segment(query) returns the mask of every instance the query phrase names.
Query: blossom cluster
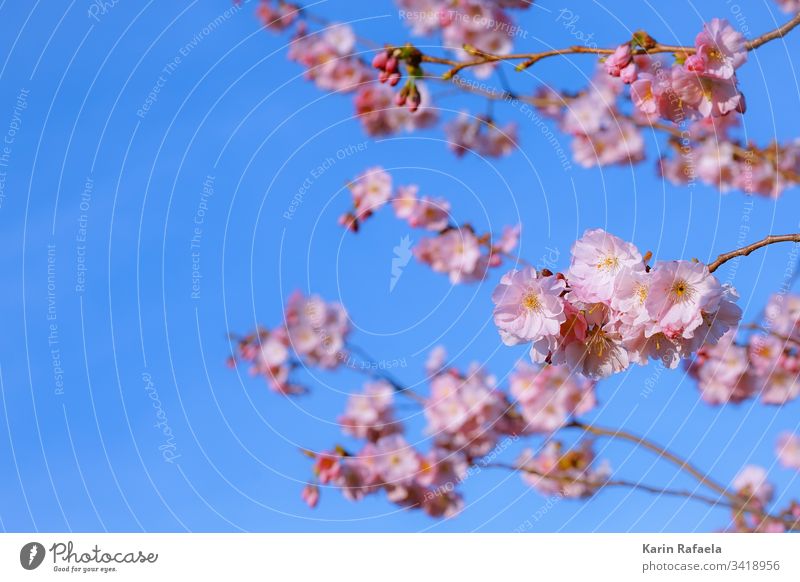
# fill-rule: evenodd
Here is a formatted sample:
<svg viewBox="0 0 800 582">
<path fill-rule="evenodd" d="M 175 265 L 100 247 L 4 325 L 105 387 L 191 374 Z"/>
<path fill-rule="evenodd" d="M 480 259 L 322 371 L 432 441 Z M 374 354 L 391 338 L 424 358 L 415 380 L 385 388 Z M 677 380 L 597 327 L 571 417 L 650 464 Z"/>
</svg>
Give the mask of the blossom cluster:
<svg viewBox="0 0 800 582">
<path fill-rule="evenodd" d="M 493 293 L 494 319 L 502 340 L 508 345 L 529 344 L 532 361 L 568 365 L 569 369 L 591 378 L 605 377 L 624 370 L 634 363 L 644 365 L 651 359 L 661 360 L 666 367 L 675 368 L 681 359 L 688 358 L 703 345 L 716 343 L 725 332 L 737 325 L 742 312 L 734 303 L 737 298 L 734 288 L 719 282 L 703 263 L 686 261 L 660 261 L 650 268 L 634 245 L 600 229 L 587 230 L 573 246 L 571 264 L 566 273 L 538 272 L 531 267 L 506 273 Z"/>
<path fill-rule="evenodd" d="M 678 123 L 693 119 L 724 116 L 734 112 L 744 113 L 746 100 L 739 90 L 735 71 L 747 60 L 747 50 L 744 36 L 725 20 L 716 18 L 705 24 L 702 31 L 697 35 L 693 53 L 676 59 L 671 67 L 666 67 L 661 60 L 648 58 L 646 54 L 634 59 L 631 44 L 621 45 L 606 61 L 607 72 L 631 85 L 631 97 L 634 104 L 641 113 L 650 117 L 660 117 Z"/>
<path fill-rule="evenodd" d="M 571 418 L 587 413 L 595 407 L 596 401 L 593 382 L 579 375 L 573 373 L 565 366 L 548 365 L 541 368 L 521 363 L 509 377 L 510 393 L 519 405 L 521 414 L 525 422 L 525 432 L 551 433 L 566 425 Z"/>
<path fill-rule="evenodd" d="M 498 55 L 511 53 L 514 36 L 522 32 L 512 21 L 507 9 L 526 9 L 533 3 L 525 0 L 396 0 L 400 9 L 400 16 L 410 26 L 413 33 L 419 35 L 429 35 L 441 30 L 444 46 L 453 52 L 457 59 L 464 61 L 474 59 L 474 49 Z M 474 68 L 475 76 L 486 77 L 492 73 L 495 64 L 485 64 Z"/>
<path fill-rule="evenodd" d="M 499 128 L 490 118 L 474 116 L 463 110 L 458 117 L 445 125 L 445 131 L 450 149 L 459 157 L 468 152 L 473 152 L 484 157 L 493 157 L 497 158 L 509 155 L 518 145 L 517 124 L 511 123 Z"/>
<path fill-rule="evenodd" d="M 775 144 L 763 149 L 757 149 L 752 146 L 744 147 L 730 135 L 730 129 L 738 125 L 738 117 L 728 116 L 717 118 L 709 118 L 692 123 L 688 129 L 692 142 L 684 143 L 676 137 L 671 139 L 670 143 L 675 151 L 674 155 L 662 158 L 659 165 L 660 173 L 671 182 L 678 185 L 685 185 L 697 179 L 706 184 L 714 186 L 722 192 L 738 189 L 746 193 L 777 198 L 787 189 L 800 183 L 800 139 L 782 144 Z"/>
<path fill-rule="evenodd" d="M 758 395 L 764 404 L 781 405 L 797 398 L 800 393 L 800 296 L 777 294 L 770 299 L 765 311 L 767 326 L 763 332 L 751 333 L 745 343 L 737 343 L 737 335 L 735 330 L 728 331 L 716 345 L 703 346 L 688 367 L 690 373 L 697 381 L 702 398 L 710 404 L 736 403 Z"/>
<path fill-rule="evenodd" d="M 742 501 L 751 511 L 746 514 L 737 510 L 733 511 L 733 531 L 759 533 L 780 533 L 788 531 L 790 528 L 795 529 L 800 522 L 800 506 L 795 501 L 791 501 L 787 507 L 778 513 L 769 513 L 766 508 L 773 499 L 775 490 L 773 484 L 768 481 L 767 472 L 764 468 L 756 465 L 748 465 L 739 472 L 734 479 L 732 485 L 734 491 Z"/>
<path fill-rule="evenodd" d="M 367 134 L 375 136 L 419 129 L 432 125 L 437 119 L 437 113 L 430 105 L 429 93 L 423 82 L 411 80 L 397 96 L 390 86 L 376 82 L 390 81 L 393 87 L 400 79 L 398 59 L 389 59 L 386 52 L 379 52 L 371 65 L 360 58 L 356 50 L 356 36 L 351 26 L 341 23 L 333 23 L 319 30 L 311 30 L 300 6 L 281 0 L 261 0 L 257 13 L 266 28 L 280 33 L 294 27 L 294 35 L 288 53 L 288 58 L 306 68 L 306 78 L 314 82 L 320 89 L 345 93 L 355 93 L 354 101 L 356 112 Z M 381 71 L 376 77 L 375 68 Z M 419 107 L 424 102 L 427 107 Z M 405 99 L 401 99 L 404 90 Z"/>
<path fill-rule="evenodd" d="M 393 434 L 365 444 L 357 454 L 350 454 L 342 449 L 315 454 L 314 473 L 319 484 L 336 486 L 350 501 L 359 501 L 367 495 L 385 491 L 390 502 L 411 509 L 421 509 L 432 517 L 450 517 L 458 513 L 463 507 L 463 498 L 453 487 L 463 480 L 469 468 L 464 455 L 458 452 L 434 448 L 424 455 L 408 444 L 401 434 Z M 317 505 L 319 494 L 317 485 L 309 485 L 304 490 L 302 497 L 312 507 Z"/>
<path fill-rule="evenodd" d="M 445 199 L 419 195 L 419 188 L 416 184 L 394 187 L 391 175 L 379 166 L 365 170 L 348 185 L 352 198 L 352 209 L 339 217 L 339 224 L 357 233 L 363 222 L 378 210 L 390 203 L 396 217 L 407 222 L 412 227 L 426 230 L 436 234 L 422 238 L 413 250 L 414 256 L 421 262 L 430 266 L 434 271 L 447 274 L 453 283 L 459 283 L 483 280 L 490 268 L 501 266 L 503 257 L 509 255 L 517 247 L 520 233 L 520 227 L 505 227 L 502 233 L 493 241 L 490 234 L 478 235 L 471 225 L 454 225 L 451 220 L 450 203 Z"/>
<path fill-rule="evenodd" d="M 484 456 L 494 448 L 502 436 L 516 434 L 525 430 L 521 419 L 511 413 L 512 407 L 505 394 L 496 387 L 496 379 L 481 369 L 479 365 L 473 364 L 465 374 L 451 367 L 433 376 L 431 381 L 429 398 L 425 401 L 425 417 L 428 423 L 427 430 L 439 447 L 464 452 L 471 458 Z"/>
<path fill-rule="evenodd" d="M 339 417 L 339 422 L 345 433 L 356 438 L 368 440 L 374 442 L 385 436 L 401 432 L 403 428 L 394 420 L 393 403 L 395 389 L 385 379 L 365 384 L 363 392 L 359 394 L 354 394 L 349 397 L 345 413 Z"/>
<path fill-rule="evenodd" d="M 624 86 L 618 79 L 605 74 L 599 68 L 587 90 L 566 102 L 567 106 L 561 115 L 559 106 L 566 101 L 560 97 L 553 97 L 541 109 L 545 115 L 560 117 L 560 128 L 566 133 L 573 136 L 572 147 L 573 156 L 577 164 L 586 167 L 634 163 L 644 159 L 644 141 L 639 128 L 634 121 L 620 112 L 619 102 Z"/>
<path fill-rule="evenodd" d="M 347 357 L 346 340 L 350 330 L 349 320 L 345 310 L 339 303 L 327 303 L 318 296 L 306 297 L 296 291 L 288 299 L 283 324 L 273 329 L 258 328 L 255 332 L 237 339 L 236 352 L 229 360 L 229 365 L 234 366 L 240 361 L 250 363 L 250 374 L 264 377 L 272 390 L 287 395 L 305 392 L 305 388 L 293 382 L 290 377 L 291 371 L 301 363 L 326 369 L 336 369 Z"/>
<path fill-rule="evenodd" d="M 550 440 L 535 454 L 529 449 L 524 451 L 518 461 L 523 480 L 543 495 L 556 495 L 569 498 L 586 498 L 592 496 L 607 480 L 611 472 L 608 462 L 596 463 L 591 440 L 585 440 L 575 447 L 565 449 L 564 445 L 560 441 Z"/>
</svg>

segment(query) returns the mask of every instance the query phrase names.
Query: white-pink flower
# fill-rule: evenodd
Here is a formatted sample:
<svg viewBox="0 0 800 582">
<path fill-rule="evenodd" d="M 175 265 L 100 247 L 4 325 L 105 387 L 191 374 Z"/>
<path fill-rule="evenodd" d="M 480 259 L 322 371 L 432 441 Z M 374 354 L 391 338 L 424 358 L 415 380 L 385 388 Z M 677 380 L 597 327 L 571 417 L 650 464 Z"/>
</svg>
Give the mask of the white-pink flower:
<svg viewBox="0 0 800 582">
<path fill-rule="evenodd" d="M 772 485 L 767 480 L 767 474 L 765 469 L 759 466 L 752 465 L 748 465 L 738 473 L 733 482 L 733 486 L 737 493 L 749 499 L 755 500 L 762 504 L 768 503 L 772 498 L 774 490 Z"/>
<path fill-rule="evenodd" d="M 744 35 L 733 28 L 727 20 L 715 18 L 705 24 L 703 30 L 697 36 L 695 41 L 696 53 L 703 61 L 702 72 L 706 75 L 717 77 L 721 79 L 730 79 L 734 76 L 735 70 L 747 60 L 747 52 Z"/>
<path fill-rule="evenodd" d="M 554 276 L 543 276 L 534 269 L 529 267 L 519 271 L 513 270 L 505 274 L 493 292 L 492 299 L 495 304 L 494 319 L 504 343 L 512 345 L 522 342 L 558 337 L 562 323 L 567 319 L 564 310 L 564 301 L 561 295 L 566 287 L 564 280 Z"/>
<path fill-rule="evenodd" d="M 375 468 L 384 482 L 388 484 L 400 485 L 412 482 L 420 468 L 420 459 L 415 449 L 409 445 L 401 435 L 393 434 L 382 438 L 376 442 L 374 451 L 375 459 Z"/>
<path fill-rule="evenodd" d="M 601 229 L 590 229 L 573 245 L 571 265 L 567 273 L 567 278 L 573 291 L 580 300 L 586 302 L 608 302 L 613 295 L 618 274 L 626 268 L 636 272 L 645 270 L 641 254 L 635 246 Z"/>
<path fill-rule="evenodd" d="M 662 333 L 669 338 L 692 338 L 695 330 L 704 323 L 704 313 L 715 313 L 719 307 L 724 294 L 723 287 L 704 264 L 690 261 L 669 261 L 657 263 L 654 268 L 645 305 L 652 321 L 648 335 Z"/>
<path fill-rule="evenodd" d="M 779 437 L 776 444 L 776 454 L 781 464 L 785 467 L 800 470 L 800 436 L 789 432 L 784 432 Z"/>
</svg>

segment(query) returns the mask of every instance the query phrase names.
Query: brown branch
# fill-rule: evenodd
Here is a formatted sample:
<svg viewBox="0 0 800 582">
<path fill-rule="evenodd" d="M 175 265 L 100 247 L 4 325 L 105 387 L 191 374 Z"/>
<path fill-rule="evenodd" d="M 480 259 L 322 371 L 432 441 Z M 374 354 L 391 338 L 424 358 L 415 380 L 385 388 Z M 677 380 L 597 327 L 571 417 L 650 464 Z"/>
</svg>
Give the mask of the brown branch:
<svg viewBox="0 0 800 582">
<path fill-rule="evenodd" d="M 800 243 L 800 234 L 788 234 L 784 235 L 770 235 L 761 240 L 739 249 L 726 253 L 720 254 L 717 259 L 708 265 L 708 269 L 712 273 L 725 263 L 737 257 L 743 256 L 747 256 L 756 250 L 769 245 L 782 242 L 791 242 Z"/>
<path fill-rule="evenodd" d="M 775 30 L 768 32 L 746 43 L 746 47 L 748 51 L 755 49 L 777 38 L 781 38 L 800 24 L 800 12 L 790 20 Z"/>
<path fill-rule="evenodd" d="M 554 49 L 532 53 L 515 53 L 504 55 L 493 54 L 465 44 L 464 50 L 477 58 L 467 61 L 458 61 L 451 59 L 422 55 L 422 62 L 447 65 L 451 68 L 442 75 L 442 79 L 450 79 L 466 68 L 502 61 L 523 61 L 516 66 L 517 70 L 523 70 L 546 58 L 574 54 L 583 54 L 606 55 L 613 54 L 616 48 L 601 48 L 579 45 L 558 49 Z M 781 38 L 800 24 L 800 12 L 786 23 L 779 27 L 745 43 L 745 47 L 749 52 L 777 38 Z M 681 53 L 686 55 L 695 53 L 696 49 L 692 46 L 665 45 L 649 39 L 653 42 L 647 46 L 640 46 L 633 54 Z"/>
<path fill-rule="evenodd" d="M 520 466 L 503 463 L 487 463 L 479 466 L 491 468 L 501 468 L 513 471 L 521 471 L 538 476 L 542 478 L 569 484 L 570 483 L 588 486 L 593 488 L 610 487 L 617 487 L 628 488 L 654 494 L 687 498 L 703 502 L 713 506 L 721 506 L 737 510 L 741 509 L 741 506 L 725 501 L 720 498 L 713 498 L 690 491 L 656 487 L 640 483 L 620 479 L 600 481 L 593 481 L 579 478 L 561 477 L 550 475 L 525 466 Z"/>
<path fill-rule="evenodd" d="M 592 434 L 629 441 L 653 452 L 658 456 L 674 464 L 692 476 L 700 483 L 729 499 L 735 503 L 739 499 L 737 495 L 731 492 L 686 461 L 664 448 L 640 436 L 625 431 L 605 428 L 574 421 L 566 427 L 578 428 Z"/>
</svg>

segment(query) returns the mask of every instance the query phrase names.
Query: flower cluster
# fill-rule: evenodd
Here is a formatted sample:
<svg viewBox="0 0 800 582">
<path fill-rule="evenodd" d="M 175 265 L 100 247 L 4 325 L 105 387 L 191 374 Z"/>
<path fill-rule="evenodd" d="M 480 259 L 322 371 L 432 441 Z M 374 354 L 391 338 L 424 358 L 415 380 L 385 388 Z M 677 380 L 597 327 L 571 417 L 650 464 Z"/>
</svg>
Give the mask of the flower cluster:
<svg viewBox="0 0 800 582">
<path fill-rule="evenodd" d="M 485 157 L 502 157 L 510 154 L 518 146 L 517 126 L 513 122 L 499 128 L 491 119 L 481 117 L 475 117 L 466 112 L 462 111 L 457 118 L 445 125 L 445 131 L 449 147 L 459 158 L 469 151 Z"/>
<path fill-rule="evenodd" d="M 356 454 L 350 454 L 338 447 L 335 451 L 315 454 L 314 474 L 321 485 L 332 485 L 339 488 L 348 500 L 357 501 L 370 494 L 385 491 L 389 501 L 405 508 L 422 510 L 432 517 L 450 517 L 458 513 L 463 507 L 463 498 L 453 488 L 464 479 L 468 469 L 468 464 L 463 454 L 433 447 L 427 454 L 422 454 L 406 442 L 400 434 L 392 434 L 368 443 Z M 308 485 L 301 496 L 312 508 L 318 503 L 319 491 L 317 485 Z"/>
<path fill-rule="evenodd" d="M 518 461 L 523 480 L 543 495 L 556 495 L 569 498 L 586 498 L 595 494 L 607 480 L 611 472 L 608 462 L 595 465 L 595 455 L 592 449 L 592 441 L 584 440 L 577 446 L 566 449 L 560 441 L 550 440 L 535 456 L 530 449 L 524 451 Z"/>
<path fill-rule="evenodd" d="M 345 344 L 350 328 L 347 313 L 339 303 L 327 303 L 317 296 L 305 297 L 297 291 L 288 298 L 284 323 L 274 329 L 259 328 L 256 332 L 238 339 L 235 353 L 228 362 L 233 366 L 240 361 L 250 363 L 250 374 L 264 376 L 273 391 L 287 395 L 305 392 L 304 388 L 291 381 L 290 372 L 301 363 L 330 370 L 338 367 L 347 357 Z"/>
<path fill-rule="evenodd" d="M 371 442 L 375 442 L 385 436 L 403 431 L 400 424 L 395 421 L 393 410 L 394 388 L 386 381 L 381 380 L 365 384 L 363 393 L 350 395 L 345 412 L 338 420 L 345 433 L 356 438 L 365 439 Z"/>
<path fill-rule="evenodd" d="M 520 31 L 506 11 L 510 8 L 519 9 L 527 8 L 533 3 L 525 0 L 396 0 L 400 8 L 400 15 L 408 24 L 415 35 L 428 35 L 441 30 L 444 46 L 453 51 L 457 59 L 465 61 L 473 59 L 476 50 L 499 55 L 509 54 L 513 47 L 513 39 Z M 494 68 L 494 64 L 486 64 L 475 67 L 475 76 L 484 77 L 490 75 Z"/>
<path fill-rule="evenodd" d="M 301 10 L 299 6 L 286 1 L 280 0 L 276 4 L 271 0 L 261 0 L 256 11 L 257 15 L 266 28 L 274 30 L 278 32 L 283 32 L 295 23 L 299 17 Z"/>
<path fill-rule="evenodd" d="M 783 144 L 774 144 L 764 149 L 759 149 L 752 146 L 744 147 L 729 135 L 729 129 L 738 124 L 738 118 L 733 116 L 710 118 L 693 123 L 688 129 L 696 142 L 684 145 L 676 136 L 669 141 L 675 151 L 675 155 L 662 158 L 659 165 L 660 173 L 674 184 L 683 185 L 697 179 L 706 184 L 714 186 L 722 192 L 737 189 L 747 193 L 776 199 L 787 189 L 800 183 L 800 139 Z"/>
<path fill-rule="evenodd" d="M 544 115 L 553 116 L 562 103 L 567 103 L 560 122 L 561 130 L 573 136 L 572 146 L 573 156 L 576 162 L 584 167 L 636 163 L 644 158 L 644 141 L 640 130 L 632 120 L 620 113 L 618 102 L 624 86 L 617 78 L 610 77 L 599 69 L 590 85 L 583 93 L 566 101 L 560 97 L 553 97 L 540 109 Z"/>
<path fill-rule="evenodd" d="M 426 86 L 422 82 L 416 81 L 414 85 L 418 100 L 417 109 L 413 112 L 407 107 L 398 104 L 398 98 L 390 87 L 385 84 L 379 84 L 371 83 L 364 86 L 356 93 L 355 102 L 356 112 L 364 130 L 369 136 L 378 136 L 389 135 L 405 131 L 412 131 L 429 127 L 438 121 L 438 113 L 430 104 L 431 100 Z M 419 103 L 426 104 L 419 107 Z"/>
<path fill-rule="evenodd" d="M 296 26 L 295 36 L 288 51 L 288 57 L 306 68 L 306 78 L 316 83 L 318 87 L 324 90 L 347 92 L 355 91 L 373 78 L 372 71 L 354 54 L 356 41 L 354 32 L 350 26 L 345 24 L 336 24 L 317 32 L 311 32 L 303 21 Z"/>
<path fill-rule="evenodd" d="M 450 221 L 450 203 L 445 199 L 419 195 L 419 187 L 415 185 L 393 187 L 391 176 L 381 166 L 367 169 L 349 184 L 354 208 L 341 216 L 338 223 L 356 233 L 363 222 L 389 202 L 397 218 L 405 220 L 410 226 L 437 233 L 433 236 L 422 238 L 413 250 L 414 256 L 421 262 L 430 266 L 434 271 L 448 274 L 452 283 L 459 283 L 483 280 L 490 268 L 501 266 L 503 257 L 512 253 L 517 246 L 520 233 L 520 227 L 505 227 L 501 235 L 493 241 L 490 234 L 477 235 L 471 225 L 455 226 Z"/>
<path fill-rule="evenodd" d="M 430 104 L 428 89 L 418 79 L 423 74 L 418 65 L 420 53 L 411 47 L 382 51 L 375 56 L 371 67 L 356 55 L 356 36 L 351 26 L 337 23 L 312 32 L 303 12 L 297 5 L 281 0 L 262 0 L 256 12 L 267 28 L 281 33 L 294 26 L 294 35 L 287 57 L 306 68 L 306 78 L 314 82 L 320 89 L 341 92 L 355 92 L 355 108 L 365 130 L 369 135 L 383 135 L 423 128 L 431 125 L 437 121 L 436 111 L 430 107 L 420 107 L 422 102 Z M 404 60 L 412 76 L 397 96 L 391 88 L 400 81 L 400 59 Z M 378 69 L 377 84 L 374 69 Z"/>
<path fill-rule="evenodd" d="M 716 343 L 725 332 L 738 324 L 742 311 L 735 305 L 736 295 L 732 287 L 720 284 L 704 264 L 687 261 L 659 261 L 650 269 L 636 247 L 600 229 L 588 230 L 573 246 L 571 265 L 565 274 L 527 268 L 506 273 L 493 293 L 494 319 L 504 343 L 508 345 L 528 343 L 532 361 L 557 364 L 566 363 L 572 371 L 591 377 L 605 377 L 624 370 L 632 363 L 646 364 L 649 359 L 658 359 L 672 369 L 703 345 Z"/>
<path fill-rule="evenodd" d="M 725 19 L 715 19 L 710 20 L 696 37 L 694 53 L 676 61 L 671 68 L 666 67 L 661 60 L 652 59 L 634 60 L 619 71 L 620 77 L 631 84 L 631 97 L 634 104 L 644 115 L 653 117 L 657 116 L 678 123 L 693 119 L 724 116 L 733 112 L 743 113 L 745 109 L 744 96 L 740 93 L 735 71 L 748 59 L 744 36 L 733 28 Z M 610 73 L 614 74 L 623 61 L 625 50 L 620 47 L 610 59 Z M 628 70 L 632 65 L 636 71 Z"/>
<path fill-rule="evenodd" d="M 519 420 L 510 414 L 511 406 L 504 393 L 496 388 L 494 377 L 485 373 L 477 364 L 473 364 L 465 374 L 451 367 L 438 373 L 431 381 L 431 393 L 425 404 L 425 416 L 428 422 L 427 431 L 432 436 L 439 447 L 464 452 L 471 458 L 484 456 L 496 446 L 501 435 L 516 434 L 520 428 Z"/>
<path fill-rule="evenodd" d="M 766 307 L 765 314 L 768 327 L 763 328 L 764 332 L 751 334 L 743 344 L 736 343 L 736 331 L 730 331 L 715 345 L 707 345 L 702 347 L 688 369 L 691 375 L 696 378 L 703 399 L 712 404 L 723 404 L 729 402 L 739 402 L 758 395 L 765 404 L 781 405 L 797 398 L 800 393 L 800 296 L 779 294 L 773 296 Z"/>
<path fill-rule="evenodd" d="M 565 366 L 545 366 L 540 368 L 520 363 L 510 377 L 510 392 L 520 407 L 522 416 L 525 421 L 525 432 L 551 433 L 566 425 L 570 418 L 586 413 L 592 410 L 596 404 L 593 382 L 573 373 Z"/>
</svg>

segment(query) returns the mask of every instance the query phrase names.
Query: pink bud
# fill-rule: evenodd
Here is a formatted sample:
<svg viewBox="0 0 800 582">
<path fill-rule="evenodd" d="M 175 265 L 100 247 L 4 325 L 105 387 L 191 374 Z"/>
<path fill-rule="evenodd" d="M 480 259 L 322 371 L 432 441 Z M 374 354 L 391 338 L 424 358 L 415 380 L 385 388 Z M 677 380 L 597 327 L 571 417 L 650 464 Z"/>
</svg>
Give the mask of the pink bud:
<svg viewBox="0 0 800 582">
<path fill-rule="evenodd" d="M 686 69 L 690 71 L 700 73 L 704 72 L 706 67 L 704 58 L 698 54 L 693 54 L 688 57 L 685 62 Z"/>
<path fill-rule="evenodd" d="M 385 69 L 387 63 L 388 57 L 388 51 L 383 51 L 374 56 L 372 63 L 372 66 L 377 69 Z"/>
<path fill-rule="evenodd" d="M 388 82 L 390 86 L 396 86 L 399 82 L 401 78 L 401 77 L 399 73 L 392 73 L 388 78 Z"/>
</svg>

